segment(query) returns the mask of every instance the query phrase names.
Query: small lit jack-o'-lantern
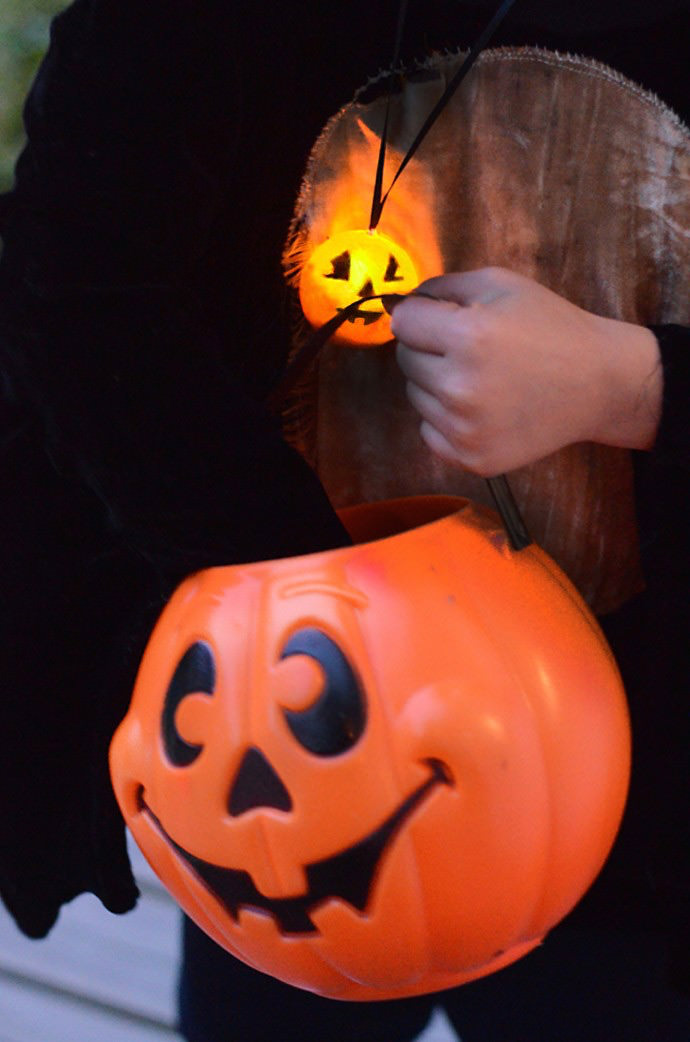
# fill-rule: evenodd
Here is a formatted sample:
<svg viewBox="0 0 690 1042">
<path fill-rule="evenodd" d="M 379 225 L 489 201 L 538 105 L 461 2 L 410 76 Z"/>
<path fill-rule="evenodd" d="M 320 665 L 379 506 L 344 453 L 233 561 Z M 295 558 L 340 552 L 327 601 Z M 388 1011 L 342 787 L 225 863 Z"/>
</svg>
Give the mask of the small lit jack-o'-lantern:
<svg viewBox="0 0 690 1042">
<path fill-rule="evenodd" d="M 359 299 L 387 293 L 406 293 L 417 287 L 418 279 L 414 264 L 408 253 L 385 234 L 361 229 L 337 233 L 319 245 L 305 262 L 300 278 L 299 289 L 300 302 L 306 318 L 314 326 L 321 326 L 344 308 Z M 392 339 L 389 317 L 380 300 L 364 302 L 333 338 L 337 342 L 362 347 L 382 344 Z"/>
<path fill-rule="evenodd" d="M 188 914 L 216 941 L 245 962 L 283 980 L 337 999 L 379 999 L 438 990 L 487 974 L 528 952 L 575 904 L 601 868 L 615 836 L 625 800 L 629 766 L 629 722 L 618 672 L 597 624 L 564 574 L 535 545 L 515 553 L 493 514 L 441 498 L 392 502 L 343 512 L 356 545 L 300 558 L 207 570 L 183 583 L 164 612 L 144 656 L 131 707 L 111 746 L 114 789 L 127 823 L 148 860 Z"/>
</svg>

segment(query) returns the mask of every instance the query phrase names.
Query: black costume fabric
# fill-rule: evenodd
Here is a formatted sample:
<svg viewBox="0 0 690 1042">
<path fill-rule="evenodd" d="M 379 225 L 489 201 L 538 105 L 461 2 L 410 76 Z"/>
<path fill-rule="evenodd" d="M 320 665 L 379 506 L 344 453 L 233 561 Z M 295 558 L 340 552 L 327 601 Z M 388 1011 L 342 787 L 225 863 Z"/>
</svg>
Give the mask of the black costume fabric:
<svg viewBox="0 0 690 1042">
<path fill-rule="evenodd" d="M 0 207 L 3 253 L 0 269 L 2 563 L 0 822 L 0 891 L 23 931 L 41 937 L 51 927 L 62 903 L 90 889 L 114 912 L 131 908 L 136 895 L 124 847 L 124 829 L 111 792 L 107 764 L 108 741 L 128 702 L 138 662 L 151 626 L 174 587 L 189 573 L 209 565 L 301 553 L 344 542 L 346 537 L 313 474 L 280 437 L 279 426 L 256 404 L 281 366 L 279 256 L 292 190 L 290 174 L 274 193 L 271 181 L 276 160 L 262 138 L 271 124 L 267 97 L 245 116 L 234 79 L 250 59 L 241 45 L 242 64 L 234 62 L 235 39 L 247 38 L 225 13 L 215 67 L 207 68 L 206 51 L 224 3 L 202 16 L 196 3 L 150 4 L 79 0 L 53 25 L 52 44 L 25 109 L 29 143 L 18 165 L 16 186 Z M 251 38 L 276 53 L 283 33 L 257 26 Z M 292 182 L 298 183 L 300 159 L 292 160 Z M 237 147 L 240 121 L 246 143 Z M 245 87 L 257 76 L 245 69 Z"/>
<path fill-rule="evenodd" d="M 90 889 L 114 912 L 130 908 L 136 896 L 107 774 L 107 741 L 126 708 L 141 650 L 164 601 L 183 576 L 208 565 L 301 553 L 338 544 L 345 537 L 318 484 L 259 404 L 283 365 L 288 337 L 280 255 L 306 156 L 323 123 L 390 55 L 398 4 L 392 0 L 329 4 L 236 5 L 225 0 L 78 0 L 54 22 L 51 46 L 26 106 L 28 144 L 18 165 L 15 189 L 0 201 L 0 289 L 2 560 L 0 891 L 22 930 L 35 937 L 48 932 L 63 901 Z M 588 980 L 559 981 L 559 945 L 592 962 L 592 948 L 649 930 L 650 951 L 661 932 L 672 934 L 671 980 L 687 988 L 688 862 L 688 678 L 690 550 L 685 512 L 690 502 L 690 331 L 668 327 L 660 330 L 666 401 L 656 448 L 636 459 L 639 519 L 648 590 L 605 624 L 627 681 L 635 730 L 635 774 L 628 815 L 613 857 L 592 892 L 546 947 L 514 968 L 443 997 L 466 1042 L 516 1042 L 584 1037 L 558 987 L 577 997 Z M 405 1041 L 417 1034 L 434 999 L 348 1008 L 286 989 L 243 968 L 188 925 L 183 995 L 184 1030 L 192 1042 L 274 1038 L 276 1007 L 292 1010 L 295 1030 L 281 1017 L 281 1037 Z M 690 47 L 689 2 L 585 5 L 519 0 L 493 43 L 537 44 L 601 59 L 654 92 L 690 121 L 687 64 Z M 475 39 L 493 5 L 411 2 L 402 53 L 409 56 Z M 586 1024 L 588 1038 L 680 1042 L 685 1007 L 655 1035 L 645 1025 Z M 552 1011 L 551 1028 L 532 991 L 541 974 Z M 507 1026 L 500 1021 L 518 992 L 523 1006 Z"/>
</svg>

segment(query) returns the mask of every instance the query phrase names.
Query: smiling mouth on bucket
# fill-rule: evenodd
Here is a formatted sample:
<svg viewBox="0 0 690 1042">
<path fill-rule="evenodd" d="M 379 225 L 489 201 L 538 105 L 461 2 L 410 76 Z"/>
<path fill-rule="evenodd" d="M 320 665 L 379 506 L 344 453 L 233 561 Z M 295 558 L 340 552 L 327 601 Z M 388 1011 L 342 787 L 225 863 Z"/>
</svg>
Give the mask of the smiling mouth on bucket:
<svg viewBox="0 0 690 1042">
<path fill-rule="evenodd" d="M 328 858 L 307 865 L 305 871 L 308 887 L 306 894 L 292 897 L 270 898 L 259 892 L 248 871 L 219 866 L 192 855 L 171 837 L 140 794 L 139 808 L 160 834 L 175 850 L 194 874 L 237 922 L 241 907 L 265 912 L 272 915 L 283 935 L 319 933 L 309 914 L 329 899 L 340 899 L 362 913 L 366 910 L 379 864 L 406 821 L 440 784 L 452 785 L 452 777 L 448 767 L 438 759 L 425 760 L 431 772 L 429 777 L 403 801 L 401 805 L 375 830 L 345 850 Z"/>
</svg>

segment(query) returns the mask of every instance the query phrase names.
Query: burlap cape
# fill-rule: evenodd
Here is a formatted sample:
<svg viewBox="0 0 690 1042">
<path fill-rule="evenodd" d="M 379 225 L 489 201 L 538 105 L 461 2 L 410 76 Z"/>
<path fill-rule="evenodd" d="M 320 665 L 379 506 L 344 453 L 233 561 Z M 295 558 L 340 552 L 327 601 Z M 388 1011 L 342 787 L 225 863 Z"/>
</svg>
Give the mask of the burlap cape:
<svg viewBox="0 0 690 1042">
<path fill-rule="evenodd" d="M 414 253 L 421 277 L 499 264 L 531 277 L 580 306 L 605 316 L 645 325 L 690 322 L 690 131 L 662 101 L 599 62 L 533 49 L 502 48 L 485 52 L 439 119 L 390 195 L 378 227 Z M 328 345 L 312 373 L 297 390 L 286 414 L 288 434 L 315 466 L 335 506 L 410 494 L 451 492 L 489 503 L 485 482 L 435 459 L 420 439 L 418 418 L 408 403 L 392 347 L 352 349 Z M 574 445 L 510 474 L 511 485 L 533 537 L 560 563 L 597 613 L 614 609 L 641 587 L 630 454 L 624 450 L 589 444 Z M 367 227 L 385 102 L 384 75 L 363 88 L 325 127 L 310 156 L 284 258 L 286 277 L 293 287 L 298 281 L 302 259 L 311 248 L 342 227 Z M 385 185 L 462 58 L 461 52 L 435 57 L 405 76 L 392 101 Z M 294 347 L 305 338 L 305 323 L 296 323 Z"/>
</svg>

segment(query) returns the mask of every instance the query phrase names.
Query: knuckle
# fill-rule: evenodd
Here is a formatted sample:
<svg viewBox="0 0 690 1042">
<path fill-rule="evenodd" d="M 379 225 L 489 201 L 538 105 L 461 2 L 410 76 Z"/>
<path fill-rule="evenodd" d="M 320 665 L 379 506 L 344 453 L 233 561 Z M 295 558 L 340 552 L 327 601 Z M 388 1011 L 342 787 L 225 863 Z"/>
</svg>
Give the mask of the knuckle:
<svg viewBox="0 0 690 1042">
<path fill-rule="evenodd" d="M 467 316 L 466 331 L 466 341 L 467 359 L 476 365 L 480 364 L 487 348 L 495 338 L 495 325 L 496 321 L 493 313 L 486 309 L 477 308 L 470 311 Z"/>
<path fill-rule="evenodd" d="M 490 265 L 484 269 L 485 276 L 492 281 L 498 284 L 503 284 L 511 282 L 514 277 L 514 272 L 509 268 L 499 265 Z"/>
<path fill-rule="evenodd" d="M 480 477 L 487 478 L 495 475 L 501 470 L 495 464 L 491 457 L 481 453 L 474 461 L 473 471 Z"/>
<path fill-rule="evenodd" d="M 471 421 L 465 424 L 459 439 L 462 445 L 463 464 L 466 468 L 481 477 L 491 476 L 495 471 L 496 457 L 492 441 L 483 424 Z"/>
<path fill-rule="evenodd" d="M 484 272 L 487 277 L 494 279 L 499 279 L 506 270 L 506 269 L 499 265 L 493 264 L 495 265 L 489 265 L 484 268 Z"/>
<path fill-rule="evenodd" d="M 463 447 L 463 465 L 474 474 L 480 477 L 488 477 L 493 473 L 491 469 L 491 462 L 480 448 L 472 448 L 465 443 Z"/>
<path fill-rule="evenodd" d="M 436 397 L 442 407 L 451 413 L 455 413 L 463 408 L 464 400 L 463 390 L 457 381 L 442 382 L 436 390 Z"/>
</svg>

